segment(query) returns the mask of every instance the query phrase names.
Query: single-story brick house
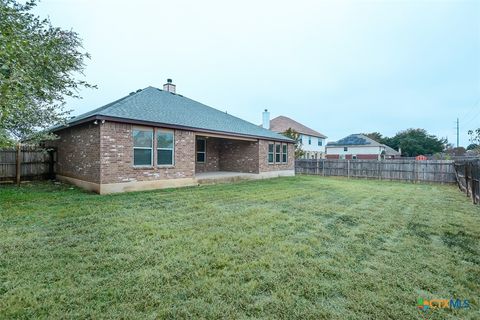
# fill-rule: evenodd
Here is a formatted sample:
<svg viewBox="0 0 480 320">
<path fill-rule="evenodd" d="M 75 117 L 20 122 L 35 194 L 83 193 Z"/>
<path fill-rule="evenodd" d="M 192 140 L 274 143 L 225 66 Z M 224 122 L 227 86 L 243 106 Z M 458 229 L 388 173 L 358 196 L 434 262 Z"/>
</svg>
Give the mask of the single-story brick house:
<svg viewBox="0 0 480 320">
<path fill-rule="evenodd" d="M 169 80 L 162 89 L 151 87 L 145 88 L 104 106 L 73 118 L 68 121 L 67 125 L 54 127 L 52 131 L 60 138 L 50 143 L 57 149 L 56 178 L 102 194 L 107 193 L 184 186 L 197 185 L 202 174 L 214 172 L 235 172 L 252 179 L 294 175 L 294 145 L 291 139 L 185 97 L 176 93 L 174 84 Z"/>
<path fill-rule="evenodd" d="M 397 158 L 401 157 L 401 152 L 394 149 L 384 144 L 382 144 L 362 134 L 352 134 L 335 142 L 329 142 L 326 146 L 326 159 L 365 159 L 376 160 Z"/>
</svg>

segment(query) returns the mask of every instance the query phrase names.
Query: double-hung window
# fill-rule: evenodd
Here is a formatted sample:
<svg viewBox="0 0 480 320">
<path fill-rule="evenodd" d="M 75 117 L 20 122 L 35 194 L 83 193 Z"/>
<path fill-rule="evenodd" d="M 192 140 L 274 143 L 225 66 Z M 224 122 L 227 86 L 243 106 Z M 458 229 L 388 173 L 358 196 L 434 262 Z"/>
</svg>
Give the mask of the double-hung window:
<svg viewBox="0 0 480 320">
<path fill-rule="evenodd" d="M 312 140 L 310 136 L 308 138 L 308 144 L 311 145 Z"/>
<path fill-rule="evenodd" d="M 174 166 L 174 132 L 170 130 L 157 130 L 157 166 Z"/>
<path fill-rule="evenodd" d="M 133 132 L 134 157 L 133 162 L 134 166 L 152 166 L 153 158 L 153 129 L 134 129 Z"/>
<path fill-rule="evenodd" d="M 206 139 L 202 138 L 197 138 L 196 143 L 196 161 L 200 163 L 204 163 L 206 158 Z"/>
<path fill-rule="evenodd" d="M 288 145 L 286 144 L 282 144 L 282 161 L 283 163 L 287 163 L 288 157 Z"/>
<path fill-rule="evenodd" d="M 280 163 L 281 161 L 281 144 L 275 144 L 275 161 L 276 163 Z"/>
<path fill-rule="evenodd" d="M 318 138 L 318 146 L 322 146 L 323 143 L 321 138 Z"/>
<path fill-rule="evenodd" d="M 273 164 L 274 162 L 274 145 L 275 144 L 271 143 L 269 144 L 268 145 L 268 163 Z"/>
</svg>

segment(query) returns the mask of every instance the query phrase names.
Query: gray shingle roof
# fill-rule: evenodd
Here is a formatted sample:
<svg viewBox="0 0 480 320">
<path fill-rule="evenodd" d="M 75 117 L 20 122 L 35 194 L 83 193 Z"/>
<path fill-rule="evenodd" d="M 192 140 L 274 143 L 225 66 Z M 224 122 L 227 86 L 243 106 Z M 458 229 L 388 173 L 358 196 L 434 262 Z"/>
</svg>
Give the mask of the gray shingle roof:
<svg viewBox="0 0 480 320">
<path fill-rule="evenodd" d="M 399 155 L 400 153 L 392 148 L 384 144 L 382 144 L 364 135 L 360 134 L 352 134 L 335 142 L 328 142 L 326 147 L 349 146 L 380 146 L 385 147 L 386 154 L 393 155 Z"/>
<path fill-rule="evenodd" d="M 327 146 L 350 146 L 354 145 L 359 146 L 364 145 L 375 146 L 379 146 L 383 145 L 374 140 L 364 135 L 358 134 L 352 134 L 339 140 L 335 142 L 329 142 L 328 141 Z"/>
<path fill-rule="evenodd" d="M 130 120 L 150 122 L 167 125 L 200 129 L 211 131 L 271 139 L 275 140 L 292 141 L 292 140 L 284 136 L 258 126 L 254 124 L 185 97 L 181 95 L 172 93 L 153 87 L 147 87 L 104 106 L 73 118 L 68 121 L 68 124 L 73 125 L 78 122 L 93 116 L 101 116 L 118 118 Z M 56 127 L 53 131 L 61 129 L 61 127 Z"/>
<path fill-rule="evenodd" d="M 325 139 L 328 137 L 323 134 L 308 127 L 292 119 L 285 116 L 278 116 L 270 121 L 270 130 L 277 132 L 284 132 L 290 128 L 294 129 L 296 132 L 307 135 L 321 138 Z"/>
</svg>

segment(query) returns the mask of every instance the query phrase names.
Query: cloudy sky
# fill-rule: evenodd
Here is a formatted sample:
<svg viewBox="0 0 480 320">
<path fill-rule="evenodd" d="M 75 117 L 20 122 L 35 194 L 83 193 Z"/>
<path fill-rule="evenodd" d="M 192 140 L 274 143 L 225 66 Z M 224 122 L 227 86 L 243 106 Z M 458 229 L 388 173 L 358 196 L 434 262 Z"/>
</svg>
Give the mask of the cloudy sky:
<svg viewBox="0 0 480 320">
<path fill-rule="evenodd" d="M 261 112 L 267 107 L 273 116 L 285 115 L 327 135 L 331 142 L 351 133 L 378 131 L 389 136 L 409 127 L 422 128 L 455 142 L 455 120 L 460 117 L 461 145 L 468 144 L 467 129 L 480 126 L 480 1 L 255 1 L 213 1 L 207 0 L 131 1 L 43 0 L 34 11 L 43 17 L 49 17 L 54 25 L 75 30 L 83 39 L 85 48 L 93 57 L 87 64 L 85 80 L 98 85 L 98 90 L 82 90 L 83 100 L 70 100 L 68 105 L 75 115 L 103 105 L 126 95 L 132 91 L 149 86 L 161 87 L 167 78 L 172 78 L 180 94 L 255 123 L 261 123 Z"/>
</svg>

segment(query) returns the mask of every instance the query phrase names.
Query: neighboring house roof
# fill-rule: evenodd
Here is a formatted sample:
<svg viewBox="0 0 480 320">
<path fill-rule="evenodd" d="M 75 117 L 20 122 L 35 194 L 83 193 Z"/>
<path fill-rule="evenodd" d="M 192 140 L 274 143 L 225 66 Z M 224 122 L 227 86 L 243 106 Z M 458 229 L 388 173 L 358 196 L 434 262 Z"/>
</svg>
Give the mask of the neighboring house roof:
<svg viewBox="0 0 480 320">
<path fill-rule="evenodd" d="M 270 130 L 277 132 L 284 132 L 290 128 L 294 130 L 299 133 L 311 136 L 319 137 L 324 139 L 328 137 L 324 135 L 290 118 L 283 116 L 278 116 L 270 121 Z"/>
<path fill-rule="evenodd" d="M 361 146 L 359 147 L 366 146 L 370 147 L 372 146 L 385 147 L 386 154 L 399 155 L 400 153 L 392 148 L 384 144 L 382 144 L 364 135 L 360 134 L 352 134 L 335 142 L 328 142 L 326 147 L 333 147 L 356 146 Z"/>
<path fill-rule="evenodd" d="M 398 151 L 386 145 L 385 146 L 385 151 L 387 155 L 400 155 L 402 154 Z"/>
<path fill-rule="evenodd" d="M 149 86 L 143 90 L 139 90 L 129 95 L 104 106 L 73 118 L 67 122 L 67 127 L 90 120 L 97 119 L 115 120 L 120 122 L 124 121 L 126 122 L 165 125 L 188 130 L 210 131 L 242 136 L 246 136 L 291 142 L 292 140 L 284 136 L 241 119 L 180 95 Z M 57 131 L 66 127 L 64 126 L 53 127 L 51 131 Z"/>
</svg>

